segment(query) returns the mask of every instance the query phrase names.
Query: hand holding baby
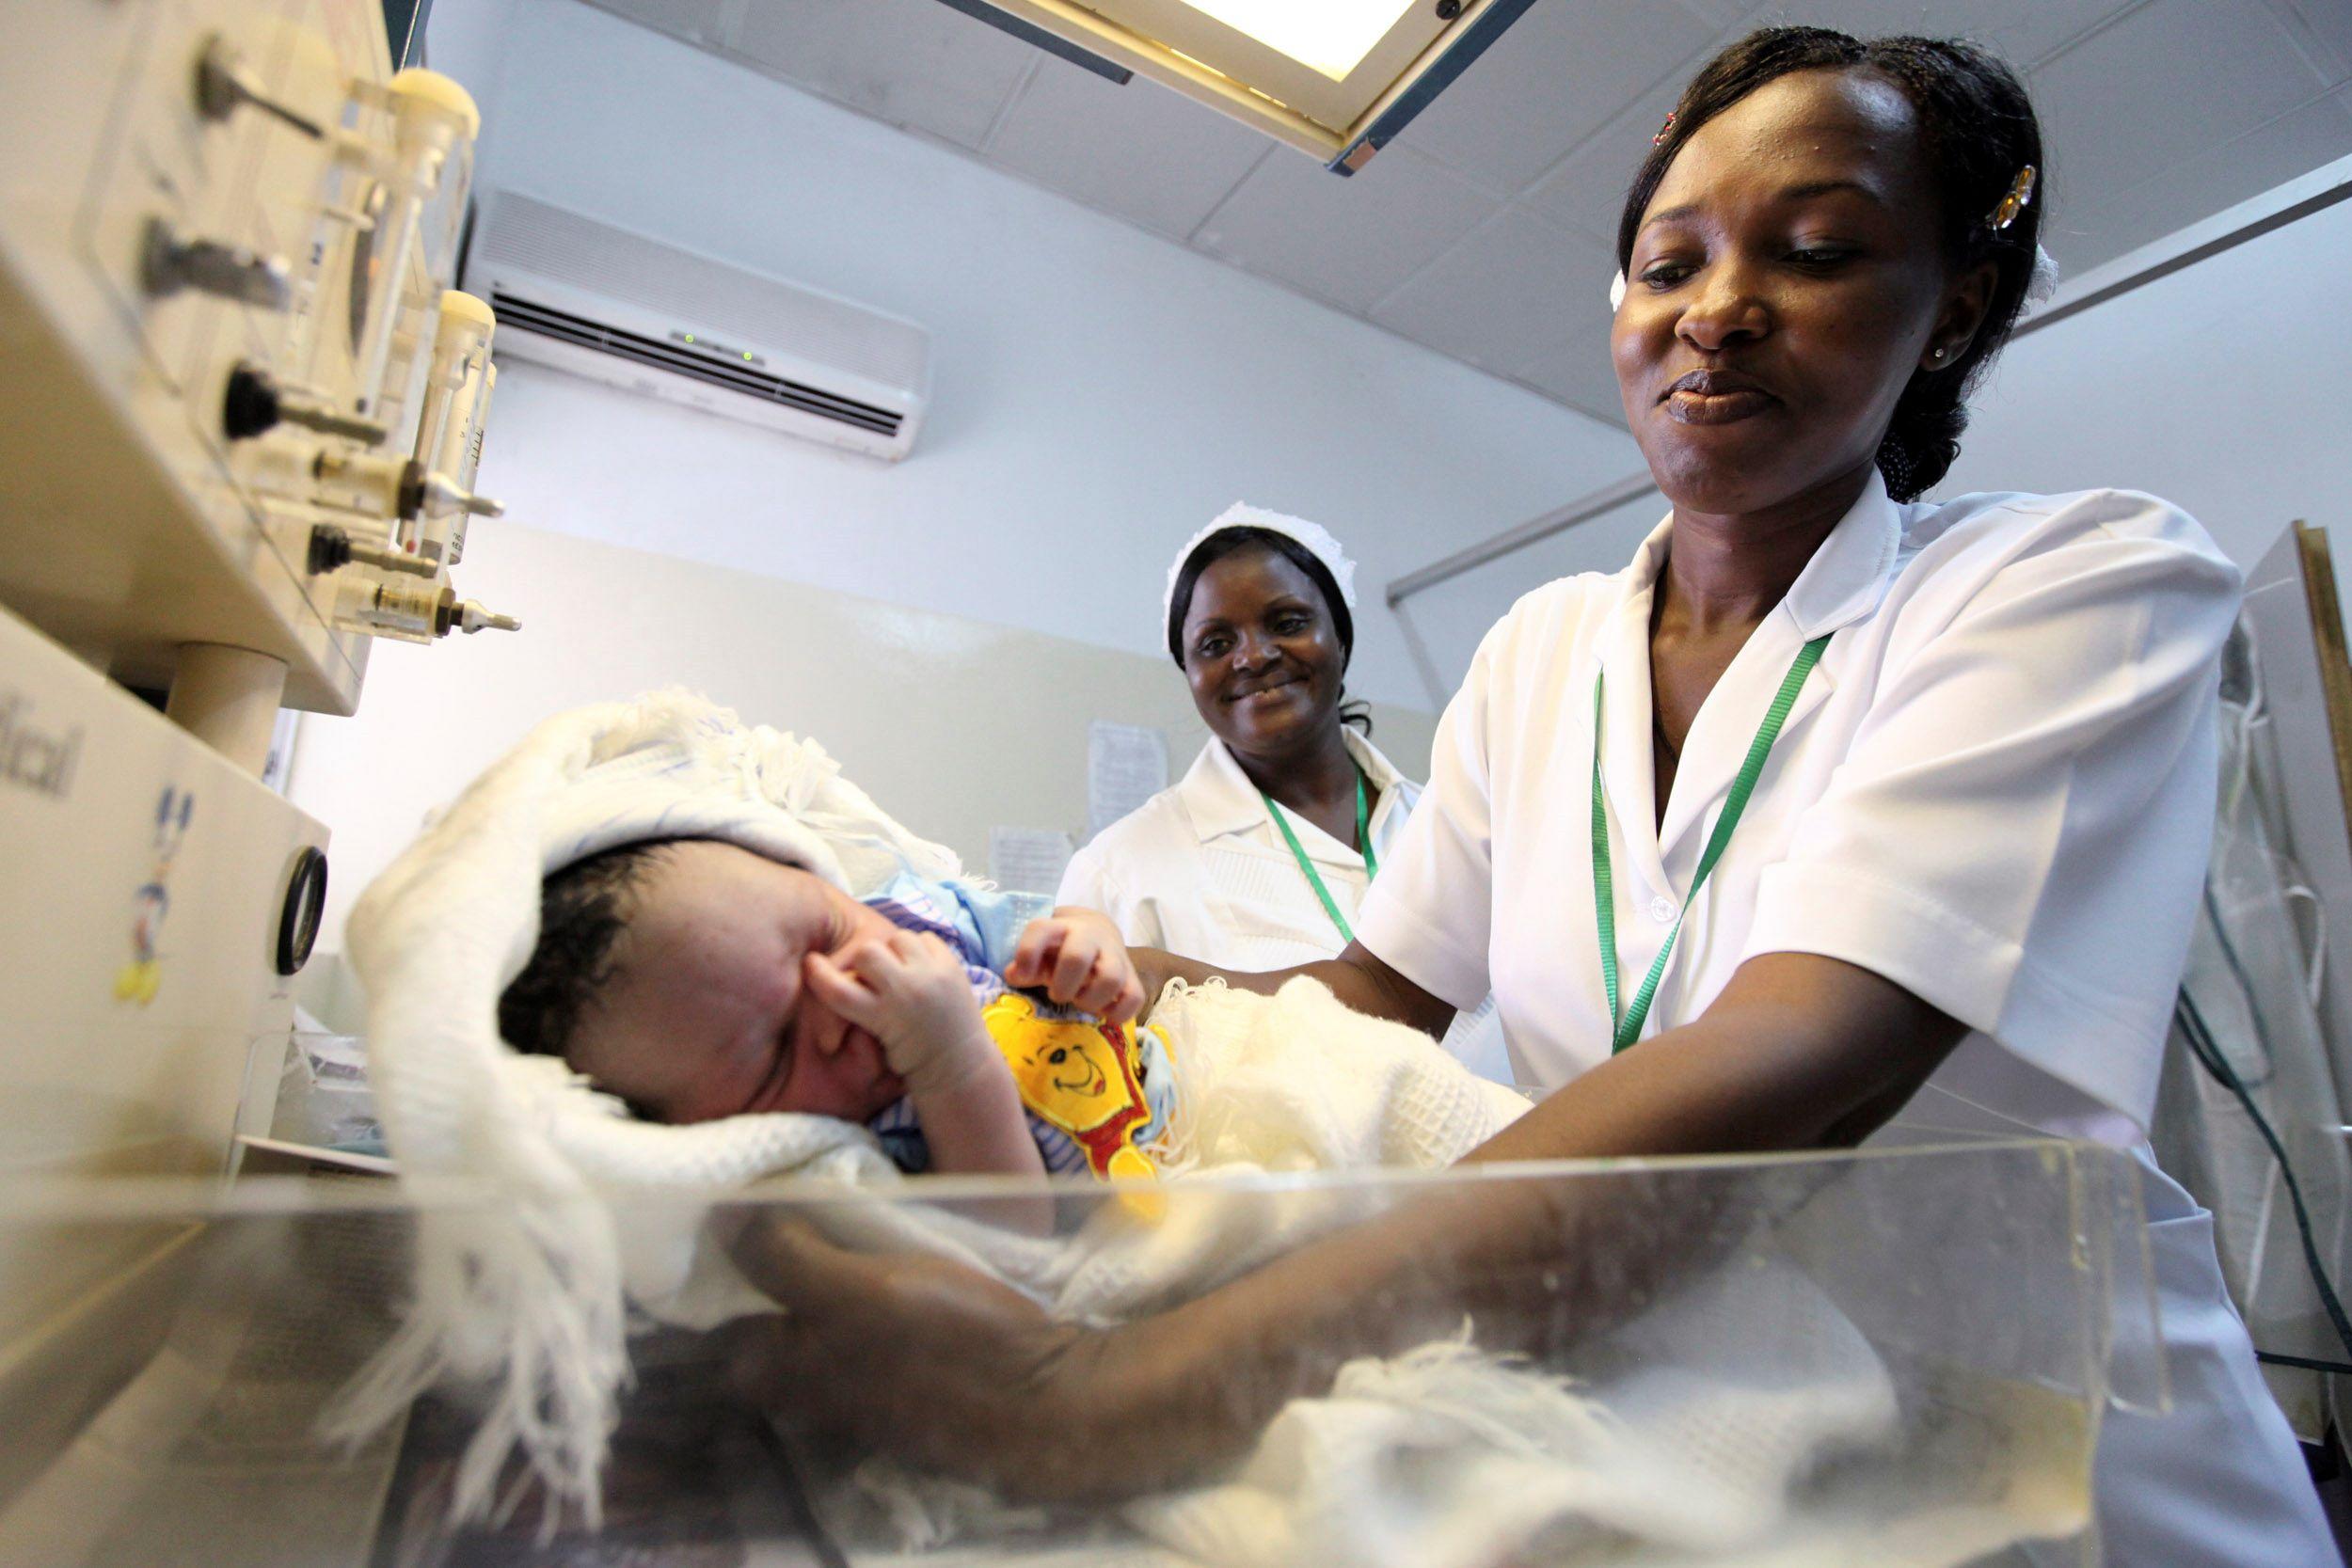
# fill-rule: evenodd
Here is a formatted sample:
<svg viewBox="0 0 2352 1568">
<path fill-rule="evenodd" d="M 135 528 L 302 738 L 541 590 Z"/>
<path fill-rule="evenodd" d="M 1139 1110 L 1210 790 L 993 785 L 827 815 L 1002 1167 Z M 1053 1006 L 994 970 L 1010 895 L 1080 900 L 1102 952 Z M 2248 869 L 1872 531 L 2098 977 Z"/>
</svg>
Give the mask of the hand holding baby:
<svg viewBox="0 0 2352 1568">
<path fill-rule="evenodd" d="M 1105 914 L 1084 907 L 1065 906 L 1027 926 L 1004 975 L 1009 985 L 1042 990 L 1051 1000 L 1117 1023 L 1136 1018 L 1145 1001 L 1144 989 L 1120 931 Z"/>
<path fill-rule="evenodd" d="M 901 930 L 853 943 L 835 958 L 814 951 L 805 956 L 806 981 L 817 998 L 849 1022 L 867 1031 L 880 1042 L 891 1070 L 903 1080 L 917 1101 L 955 1089 L 980 1073 L 1003 1070 L 1002 1059 L 982 1023 L 979 1008 L 963 961 L 943 942 L 933 935 Z"/>
</svg>

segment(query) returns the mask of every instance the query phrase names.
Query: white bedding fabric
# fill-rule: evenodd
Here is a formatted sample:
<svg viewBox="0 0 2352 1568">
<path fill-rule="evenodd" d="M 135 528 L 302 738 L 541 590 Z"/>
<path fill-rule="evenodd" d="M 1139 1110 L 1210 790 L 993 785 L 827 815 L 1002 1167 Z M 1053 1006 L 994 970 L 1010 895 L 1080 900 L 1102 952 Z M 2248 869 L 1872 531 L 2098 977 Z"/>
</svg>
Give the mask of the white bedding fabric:
<svg viewBox="0 0 2352 1568">
<path fill-rule="evenodd" d="M 517 1057 L 497 1037 L 495 1001 L 535 941 L 539 879 L 548 870 L 631 838 L 693 833 L 742 844 L 862 893 L 899 867 L 952 876 L 954 857 L 899 829 L 811 742 L 743 724 L 700 699 L 668 694 L 552 719 L 481 779 L 368 891 L 350 921 L 350 955 L 369 992 L 371 1070 L 388 1138 L 407 1180 L 467 1176 L 488 1182 L 499 1201 L 421 1215 L 415 1297 L 401 1332 L 341 1402 L 335 1426 L 356 1435 L 389 1420 L 444 1374 L 486 1381 L 495 1391 L 460 1470 L 454 1506 L 461 1517 L 489 1513 L 506 1459 L 518 1452 L 549 1491 L 590 1511 L 627 1370 L 626 1306 L 691 1327 L 773 1307 L 739 1276 L 701 1224 L 711 1202 L 761 1178 L 787 1174 L 874 1196 L 807 1210 L 841 1243 L 876 1250 L 920 1250 L 981 1268 L 1075 1321 L 1127 1318 L 1191 1296 L 1375 1208 L 1383 1196 L 1366 1183 L 1174 1195 L 1157 1222 L 1107 1203 L 1071 1237 L 1016 1235 L 916 1202 L 866 1129 L 824 1118 L 763 1115 L 682 1128 L 638 1123 L 553 1061 Z M 1878 1436 L 1894 1421 L 1893 1390 L 1869 1347 L 1798 1275 L 1743 1274 L 1735 1314 L 1704 1285 L 1625 1329 L 1634 1371 L 1582 1391 L 1449 1342 L 1345 1369 L 1330 1397 L 1293 1403 L 1221 1485 L 1134 1504 L 1128 1522 L 1180 1556 L 1211 1562 L 1482 1563 L 1569 1526 L 1692 1546 L 1769 1530 L 1795 1478 L 1827 1447 Z M 1173 1037 L 1185 1101 L 1167 1161 L 1178 1182 L 1216 1189 L 1255 1173 L 1450 1164 L 1527 1108 L 1517 1093 L 1475 1077 L 1418 1033 L 1347 1011 L 1321 986 L 1302 979 L 1271 998 L 1171 986 L 1153 1012 Z M 916 1479 L 869 1475 L 917 1539 L 970 1515 L 968 1494 Z"/>
<path fill-rule="evenodd" d="M 1704 1276 L 1593 1348 L 1603 1380 L 1582 1387 L 1452 1340 L 1344 1366 L 1329 1396 L 1292 1402 L 1233 1474 L 1212 1486 L 1136 1500 L 1121 1511 L 1126 1525 L 1182 1561 L 1247 1568 L 1330 1563 L 1392 1568 L 1479 1568 L 1597 1539 L 1707 1558 L 1769 1538 L 1785 1521 L 1791 1485 L 1826 1453 L 1883 1439 L 1897 1421 L 1893 1388 L 1874 1351 L 1809 1281 L 1791 1268 L 1746 1257 L 1733 1270 Z M 1432 1168 L 1453 1163 L 1526 1108 L 1516 1093 L 1474 1077 L 1422 1035 L 1350 1012 L 1314 981 L 1295 980 L 1274 998 L 1171 985 L 1152 1015 L 1170 1026 L 1200 1117 L 1189 1152 L 1202 1167 L 1156 1224 L 1105 1204 L 1075 1237 L 1041 1243 L 918 1209 L 877 1203 L 830 1217 L 837 1237 L 857 1245 L 951 1250 L 1077 1319 L 1131 1317 L 1187 1298 L 1376 1209 L 1384 1196 L 1367 1187 L 1316 1183 L 1280 1194 L 1213 1190 L 1239 1174 L 1383 1165 Z M 1025 1518 L 971 1489 L 868 1463 L 856 1479 L 901 1548 L 923 1551 L 1017 1528 Z"/>
</svg>

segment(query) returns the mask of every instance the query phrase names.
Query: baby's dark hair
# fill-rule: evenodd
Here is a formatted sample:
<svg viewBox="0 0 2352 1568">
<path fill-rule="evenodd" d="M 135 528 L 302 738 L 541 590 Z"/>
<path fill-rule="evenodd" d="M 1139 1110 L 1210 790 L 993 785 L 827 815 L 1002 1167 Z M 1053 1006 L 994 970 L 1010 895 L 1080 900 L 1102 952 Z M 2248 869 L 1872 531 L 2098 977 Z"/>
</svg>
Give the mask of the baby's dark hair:
<svg viewBox="0 0 2352 1568">
<path fill-rule="evenodd" d="M 636 911 L 637 896 L 651 866 L 677 840 L 645 840 L 609 848 L 561 868 L 542 880 L 540 931 L 530 959 L 500 997 L 497 1015 L 501 1034 L 512 1048 L 530 1054 L 564 1055 L 587 1007 L 616 971 L 614 945 Z"/>
<path fill-rule="evenodd" d="M 1940 482 L 1956 457 L 1968 417 L 1964 400 L 2006 342 L 2022 310 L 2035 267 L 2047 181 L 2040 128 L 2028 94 L 2013 71 L 1998 58 L 1965 42 L 1909 36 L 1863 40 L 1832 29 L 1788 25 L 1756 30 L 1717 55 L 1686 87 L 1665 130 L 1644 162 L 1626 197 L 1617 243 L 1618 267 L 1628 271 L 1644 213 L 1679 150 L 1702 126 L 1773 79 L 1806 70 L 1862 70 L 1883 78 L 1908 97 L 1918 119 L 1926 161 L 1941 200 L 1947 253 L 1958 267 L 1991 260 L 1997 272 L 1985 319 L 1959 359 L 1947 368 L 1915 372 L 1900 397 L 1876 458 L 1894 499 L 1910 500 Z M 2025 166 L 2033 166 L 2038 182 L 2031 198 L 2003 229 L 1989 221 Z"/>
</svg>

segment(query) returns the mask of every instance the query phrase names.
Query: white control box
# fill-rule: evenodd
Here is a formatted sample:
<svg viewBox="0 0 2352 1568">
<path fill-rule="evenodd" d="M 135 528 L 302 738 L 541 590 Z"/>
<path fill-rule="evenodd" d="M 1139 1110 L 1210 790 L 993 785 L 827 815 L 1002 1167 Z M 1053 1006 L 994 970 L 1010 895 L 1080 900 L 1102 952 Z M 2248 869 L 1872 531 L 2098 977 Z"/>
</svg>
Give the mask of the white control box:
<svg viewBox="0 0 2352 1568">
<path fill-rule="evenodd" d="M 304 958 L 325 891 L 325 830 L 291 803 L 6 611 L 0 611 L 0 1172 L 22 1175 L 211 1174 L 225 1171 L 237 1132 L 266 1132 L 293 1016 L 292 974 Z"/>
</svg>

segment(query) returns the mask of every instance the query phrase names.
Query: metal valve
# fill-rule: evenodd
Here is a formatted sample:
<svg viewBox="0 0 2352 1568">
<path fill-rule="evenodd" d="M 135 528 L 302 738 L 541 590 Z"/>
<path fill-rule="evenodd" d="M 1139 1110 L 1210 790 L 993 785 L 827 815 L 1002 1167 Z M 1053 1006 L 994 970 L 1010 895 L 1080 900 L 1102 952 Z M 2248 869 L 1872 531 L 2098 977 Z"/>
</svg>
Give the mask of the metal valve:
<svg viewBox="0 0 2352 1568">
<path fill-rule="evenodd" d="M 240 105 L 250 104 L 307 136 L 317 139 L 326 135 L 325 128 L 315 120 L 271 98 L 246 70 L 242 55 L 222 34 L 209 36 L 196 66 L 195 95 L 199 111 L 208 120 L 227 120 Z"/>
<path fill-rule="evenodd" d="M 472 515 L 495 518 L 503 515 L 503 504 L 488 497 L 468 491 L 439 473 L 426 472 L 413 461 L 409 466 L 411 477 L 404 486 L 400 515 L 405 519 L 458 510 Z"/>
<path fill-rule="evenodd" d="M 147 226 L 142 261 L 143 282 L 151 295 L 167 297 L 187 287 L 266 309 L 282 310 L 291 305 L 294 293 L 291 272 L 285 261 L 246 248 L 201 239 L 181 240 L 166 219 L 151 216 Z"/>
<path fill-rule="evenodd" d="M 451 629 L 458 629 L 469 635 L 485 629 L 520 630 L 519 620 L 512 616 L 489 611 L 476 601 L 469 599 L 451 603 L 445 602 L 437 620 L 439 634 L 444 635 Z"/>
<path fill-rule="evenodd" d="M 475 601 L 458 599 L 450 585 L 406 578 L 358 579 L 345 577 L 333 614 L 339 628 L 427 643 L 457 630 L 469 634 L 485 630 L 519 631 L 521 623 L 516 618 L 489 610 Z"/>
<path fill-rule="evenodd" d="M 312 461 L 312 475 L 323 482 L 348 485 L 365 499 L 359 509 L 412 522 L 421 516 L 456 512 L 493 518 L 503 515 L 503 505 L 493 499 L 469 492 L 442 474 L 427 470 L 412 458 L 402 462 L 364 453 L 321 451 Z"/>
<path fill-rule="evenodd" d="M 323 523 L 312 528 L 307 553 L 307 566 L 311 575 L 324 575 L 356 562 L 380 570 L 424 578 L 433 578 L 437 570 L 435 563 L 399 550 L 373 545 L 352 537 L 344 529 Z"/>
<path fill-rule="evenodd" d="M 371 446 L 382 442 L 389 433 L 381 422 L 340 412 L 325 403 L 279 386 L 266 372 L 247 364 L 233 369 L 227 382 L 223 403 L 223 427 L 230 439 L 240 440 L 260 435 L 285 421 L 321 433 L 348 437 Z"/>
</svg>

